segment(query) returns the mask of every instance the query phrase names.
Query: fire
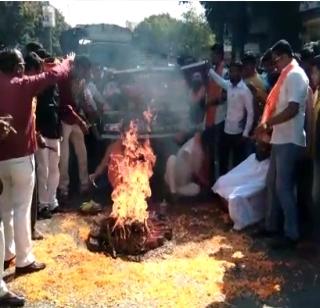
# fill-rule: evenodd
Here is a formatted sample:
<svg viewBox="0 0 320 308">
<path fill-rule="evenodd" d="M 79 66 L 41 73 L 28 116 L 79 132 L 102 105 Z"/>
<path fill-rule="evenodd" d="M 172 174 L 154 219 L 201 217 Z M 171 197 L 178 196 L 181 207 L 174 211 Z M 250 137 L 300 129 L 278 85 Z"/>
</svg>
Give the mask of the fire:
<svg viewBox="0 0 320 308">
<path fill-rule="evenodd" d="M 172 239 L 172 230 L 165 222 L 157 220 L 154 216 L 149 217 L 147 200 L 151 195 L 151 189 L 149 183 L 156 160 L 148 138 L 141 140 L 138 134 L 138 128 L 142 124 L 137 121 L 131 121 L 129 127 L 123 134 L 120 139 L 115 145 L 114 152 L 110 155 L 110 159 L 108 167 L 108 175 L 114 189 L 111 196 L 113 201 L 112 213 L 107 217 L 102 217 L 93 222 L 87 241 L 87 246 L 90 251 L 107 253 L 116 258 L 118 254 L 133 255 L 138 255 L 143 254 L 152 249 L 155 249 L 163 245 L 165 241 Z M 148 127 L 153 114 L 147 111 L 143 114 Z M 150 133 L 150 126 L 146 129 Z"/>
<path fill-rule="evenodd" d="M 112 193 L 113 207 L 111 216 L 117 219 L 116 225 L 130 224 L 136 221 L 146 224 L 148 217 L 147 206 L 147 198 L 151 197 L 151 189 L 149 184 L 149 180 L 153 173 L 153 168 L 156 162 L 156 158 L 151 147 L 149 139 L 142 141 L 138 140 L 138 126 L 137 121 L 131 121 L 128 130 L 122 136 L 122 144 L 123 150 L 121 154 L 114 154 L 110 156 L 110 162 L 108 172 L 115 175 L 115 186 Z M 150 112 L 145 112 L 144 114 L 147 121 L 150 119 Z"/>
</svg>

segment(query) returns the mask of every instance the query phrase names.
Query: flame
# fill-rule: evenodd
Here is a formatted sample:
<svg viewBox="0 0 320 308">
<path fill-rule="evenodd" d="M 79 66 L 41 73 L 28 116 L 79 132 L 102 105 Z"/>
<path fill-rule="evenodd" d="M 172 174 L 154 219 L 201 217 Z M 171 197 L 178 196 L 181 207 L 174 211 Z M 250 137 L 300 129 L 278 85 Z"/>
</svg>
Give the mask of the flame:
<svg viewBox="0 0 320 308">
<path fill-rule="evenodd" d="M 142 141 L 138 140 L 138 126 L 136 121 L 131 121 L 128 130 L 122 136 L 122 144 L 123 150 L 121 154 L 110 154 L 110 161 L 108 171 L 115 175 L 115 186 L 111 196 L 113 201 L 113 207 L 111 216 L 115 217 L 123 223 L 137 221 L 142 222 L 146 222 L 148 215 L 147 209 L 148 205 L 146 199 L 151 197 L 151 191 L 149 181 L 153 173 L 153 168 L 155 164 L 156 158 L 151 147 L 149 139 Z M 145 113 L 147 121 L 151 118 L 148 112 Z"/>
</svg>

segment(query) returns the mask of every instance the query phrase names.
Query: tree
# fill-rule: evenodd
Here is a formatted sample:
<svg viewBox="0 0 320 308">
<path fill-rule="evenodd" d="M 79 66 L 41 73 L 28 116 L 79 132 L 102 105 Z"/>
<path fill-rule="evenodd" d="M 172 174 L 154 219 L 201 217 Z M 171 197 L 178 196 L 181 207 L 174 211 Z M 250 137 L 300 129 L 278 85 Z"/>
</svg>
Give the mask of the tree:
<svg viewBox="0 0 320 308">
<path fill-rule="evenodd" d="M 184 14 L 182 20 L 178 20 L 171 17 L 168 14 L 154 15 L 147 18 L 136 26 L 133 37 L 135 44 L 140 47 L 143 51 L 164 56 L 169 54 L 174 55 L 182 54 L 198 58 L 204 55 L 205 53 L 214 42 L 214 38 L 209 26 L 206 21 L 204 16 L 198 16 L 192 9 Z"/>
<path fill-rule="evenodd" d="M 48 4 L 48 2 L 29 1 L 13 2 L 6 1 L 4 2 L 0 2 L 0 11 L 1 15 L 0 24 L 0 42 L 7 46 L 15 46 L 24 45 L 31 41 L 37 41 L 44 42 L 45 30 L 42 24 L 42 7 Z M 52 31 L 52 39 L 53 51 L 56 53 L 60 53 L 59 37 L 62 31 L 68 27 L 61 13 L 56 10 L 56 27 Z"/>
<path fill-rule="evenodd" d="M 157 53 L 161 54 L 166 52 L 171 49 L 176 50 L 177 46 L 178 35 L 181 24 L 177 19 L 171 18 L 169 14 L 163 14 L 159 15 L 153 15 L 145 19 L 140 23 L 136 27 L 133 34 L 135 43 L 144 50 L 148 52 Z"/>
<path fill-rule="evenodd" d="M 216 33 L 217 39 L 219 43 L 223 44 L 226 34 L 232 40 L 233 52 L 234 55 L 243 53 L 243 47 L 245 43 L 249 26 L 249 21 L 247 13 L 248 2 L 232 2 L 216 1 L 214 2 L 201 2 L 205 9 L 205 15 L 210 26 L 212 30 Z"/>
<path fill-rule="evenodd" d="M 201 3 L 205 9 L 205 14 L 208 22 L 211 28 L 215 33 L 218 41 L 223 44 L 225 36 L 230 34 L 232 41 L 233 53 L 243 54 L 244 44 L 250 39 L 250 30 L 254 29 L 256 24 L 262 21 L 266 24 L 265 33 L 260 33 L 260 44 L 264 48 L 266 48 L 281 38 L 285 38 L 291 43 L 294 48 L 300 48 L 300 42 L 299 35 L 301 28 L 301 17 L 299 13 L 299 2 L 284 2 L 280 1 L 276 2 L 248 2 L 244 1 L 236 2 L 214 1 L 215 2 L 202 1 Z"/>
<path fill-rule="evenodd" d="M 214 36 L 206 20 L 204 15 L 197 15 L 194 10 L 190 10 L 183 14 L 183 23 L 180 29 L 179 35 L 181 38 L 181 48 L 180 52 L 185 51 L 189 55 L 198 58 L 204 55 L 208 52 L 210 46 L 212 46 L 214 42 Z"/>
<path fill-rule="evenodd" d="M 60 39 L 62 33 L 70 27 L 65 21 L 65 19 L 63 15 L 56 9 L 55 11 L 56 19 L 56 25 L 52 30 L 52 45 L 53 51 L 57 53 L 57 54 L 61 54 L 61 50 Z"/>
</svg>

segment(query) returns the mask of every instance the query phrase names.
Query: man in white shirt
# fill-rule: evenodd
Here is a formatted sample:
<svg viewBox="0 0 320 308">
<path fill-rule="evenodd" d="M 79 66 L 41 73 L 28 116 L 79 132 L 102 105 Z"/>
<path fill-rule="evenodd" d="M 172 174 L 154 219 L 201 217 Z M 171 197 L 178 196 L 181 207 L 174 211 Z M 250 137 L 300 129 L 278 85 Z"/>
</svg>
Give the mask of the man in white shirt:
<svg viewBox="0 0 320 308">
<path fill-rule="evenodd" d="M 227 91 L 227 113 L 224 128 L 224 134 L 222 137 L 222 144 L 221 144 L 223 156 L 221 157 L 220 168 L 220 174 L 223 175 L 229 170 L 229 164 L 230 156 L 233 155 L 232 167 L 236 166 L 245 159 L 245 154 L 246 140 L 249 136 L 253 123 L 254 118 L 253 105 L 253 96 L 241 77 L 242 71 L 242 64 L 238 62 L 231 63 L 229 72 L 230 80 L 225 80 L 212 69 L 209 70 L 209 76 L 222 88 Z"/>
<path fill-rule="evenodd" d="M 283 40 L 281 40 L 272 47 L 272 58 L 278 69 L 281 74 L 278 80 L 278 85 L 280 84 L 280 91 L 278 95 L 275 107 L 275 111 L 270 118 L 258 127 L 256 131 L 257 136 L 272 129 L 271 143 L 272 145 L 271 160 L 268 177 L 268 210 L 266 220 L 266 236 L 270 236 L 283 232 L 279 227 L 281 224 L 281 212 L 284 218 L 283 237 L 276 239 L 272 246 L 274 248 L 289 248 L 294 246 L 299 237 L 297 208 L 295 192 L 296 179 L 295 172 L 296 167 L 306 145 L 306 137 L 304 129 L 306 103 L 308 92 L 309 81 L 304 71 L 293 58 L 293 52 L 289 43 Z"/>
<path fill-rule="evenodd" d="M 107 101 L 102 95 L 97 88 L 97 87 L 93 80 L 90 80 L 87 85 L 85 89 L 86 93 L 89 97 L 87 102 L 92 109 L 96 112 L 99 113 L 99 111 L 104 110 L 109 107 Z"/>
</svg>

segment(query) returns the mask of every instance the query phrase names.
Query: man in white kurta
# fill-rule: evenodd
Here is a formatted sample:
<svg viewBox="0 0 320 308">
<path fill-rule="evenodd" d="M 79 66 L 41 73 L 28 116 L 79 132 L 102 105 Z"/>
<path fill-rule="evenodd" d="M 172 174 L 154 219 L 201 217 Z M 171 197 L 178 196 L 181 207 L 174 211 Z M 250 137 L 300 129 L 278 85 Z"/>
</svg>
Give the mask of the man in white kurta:
<svg viewBox="0 0 320 308">
<path fill-rule="evenodd" d="M 258 222 L 264 218 L 266 209 L 266 182 L 267 174 L 270 162 L 269 158 L 265 157 L 269 155 L 259 155 L 260 151 L 258 155 L 254 154 L 250 155 L 247 159 L 223 176 L 219 178 L 212 188 L 213 192 L 218 194 L 228 202 L 228 209 L 230 217 L 234 223 L 233 229 L 240 230 L 248 226 Z"/>
</svg>

